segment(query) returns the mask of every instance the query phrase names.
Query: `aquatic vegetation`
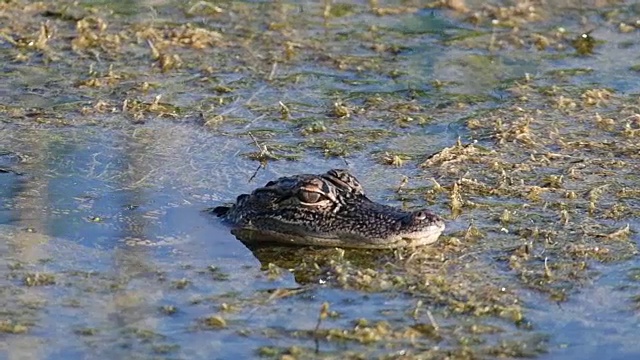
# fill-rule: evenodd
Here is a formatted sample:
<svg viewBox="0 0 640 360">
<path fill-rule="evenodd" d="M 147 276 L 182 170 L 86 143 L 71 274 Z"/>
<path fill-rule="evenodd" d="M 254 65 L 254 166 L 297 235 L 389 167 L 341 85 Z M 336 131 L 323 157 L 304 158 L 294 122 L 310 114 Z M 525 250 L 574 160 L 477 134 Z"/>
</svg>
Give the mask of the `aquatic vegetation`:
<svg viewBox="0 0 640 360">
<path fill-rule="evenodd" d="M 637 312 L 640 121 L 636 57 L 637 7 L 615 2 L 450 1 L 364 2 L 158 2 L 149 7 L 126 3 L 14 0 L 0 3 L 0 59 L 3 65 L 0 117 L 0 223 L 0 258 L 0 329 L 12 357 L 27 355 L 70 352 L 114 357 L 208 358 L 212 356 L 294 358 L 471 358 L 569 356 L 577 349 L 597 350 L 598 346 L 624 343 L 629 353 L 639 352 L 629 322 Z M 332 167 L 351 167 L 382 201 L 408 209 L 427 206 L 446 216 L 448 229 L 438 243 L 415 251 L 273 248 L 246 248 L 210 223 L 198 212 L 275 175 L 325 171 Z M 576 340 L 557 342 L 564 336 L 552 321 L 566 323 Z"/>
</svg>

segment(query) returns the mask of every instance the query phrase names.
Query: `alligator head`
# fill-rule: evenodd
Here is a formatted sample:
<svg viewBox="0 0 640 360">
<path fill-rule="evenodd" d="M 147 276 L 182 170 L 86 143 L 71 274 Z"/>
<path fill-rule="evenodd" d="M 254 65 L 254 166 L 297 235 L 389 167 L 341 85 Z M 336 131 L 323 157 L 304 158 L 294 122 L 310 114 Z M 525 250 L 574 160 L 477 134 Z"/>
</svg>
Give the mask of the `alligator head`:
<svg viewBox="0 0 640 360">
<path fill-rule="evenodd" d="M 358 180 L 346 170 L 334 169 L 320 175 L 305 174 L 279 178 L 255 190 L 250 194 L 241 194 L 233 205 L 216 207 L 211 211 L 233 225 L 232 233 L 239 239 L 246 242 L 274 242 L 298 245 L 309 245 L 363 248 L 393 248 L 424 245 L 435 242 L 445 228 L 442 218 L 426 210 L 406 211 L 371 201 L 365 194 Z"/>
</svg>

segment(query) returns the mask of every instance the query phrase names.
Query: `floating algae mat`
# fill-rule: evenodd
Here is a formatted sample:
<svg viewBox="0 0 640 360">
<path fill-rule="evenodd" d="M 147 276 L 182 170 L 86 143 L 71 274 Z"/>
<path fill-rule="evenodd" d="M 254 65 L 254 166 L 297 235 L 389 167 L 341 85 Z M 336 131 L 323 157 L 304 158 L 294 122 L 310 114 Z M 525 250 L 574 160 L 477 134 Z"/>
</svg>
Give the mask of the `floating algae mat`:
<svg viewBox="0 0 640 360">
<path fill-rule="evenodd" d="M 640 205 L 640 119 L 637 44 L 639 9 L 632 1 L 617 3 L 573 1 L 539 5 L 530 1 L 344 2 L 155 1 L 151 4 L 124 2 L 39 2 L 19 0 L 0 3 L 0 302 L 0 358 L 250 358 L 439 358 L 466 359 L 515 358 L 635 358 L 639 353 L 637 315 L 640 304 L 640 264 L 638 256 Z M 246 247 L 204 209 L 221 205 L 280 176 L 324 172 L 332 168 L 349 168 L 376 201 L 407 209 L 427 208 L 445 217 L 447 228 L 437 243 L 417 249 L 379 250 L 296 247 Z"/>
</svg>

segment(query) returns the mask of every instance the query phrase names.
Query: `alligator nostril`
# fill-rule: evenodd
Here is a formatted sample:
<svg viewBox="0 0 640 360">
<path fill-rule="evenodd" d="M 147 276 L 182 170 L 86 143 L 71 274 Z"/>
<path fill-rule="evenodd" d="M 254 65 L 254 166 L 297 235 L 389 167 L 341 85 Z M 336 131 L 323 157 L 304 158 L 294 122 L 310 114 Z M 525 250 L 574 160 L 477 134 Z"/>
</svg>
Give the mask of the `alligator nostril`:
<svg viewBox="0 0 640 360">
<path fill-rule="evenodd" d="M 414 214 L 414 219 L 421 221 L 426 219 L 428 215 L 426 211 L 419 211 Z"/>
<path fill-rule="evenodd" d="M 404 227 L 409 226 L 413 226 L 418 225 L 423 223 L 432 216 L 428 211 L 424 210 L 420 210 L 418 211 L 412 212 L 404 216 L 400 219 L 399 224 Z"/>
</svg>

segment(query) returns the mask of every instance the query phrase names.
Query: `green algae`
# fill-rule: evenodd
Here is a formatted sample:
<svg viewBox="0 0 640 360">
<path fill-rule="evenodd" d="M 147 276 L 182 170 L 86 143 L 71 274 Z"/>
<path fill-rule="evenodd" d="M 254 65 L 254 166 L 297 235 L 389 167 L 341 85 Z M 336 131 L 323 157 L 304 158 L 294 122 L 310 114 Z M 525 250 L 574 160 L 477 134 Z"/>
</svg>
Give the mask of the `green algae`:
<svg viewBox="0 0 640 360">
<path fill-rule="evenodd" d="M 56 283 L 54 274 L 40 273 L 29 273 L 24 276 L 23 281 L 26 286 L 40 286 L 53 285 Z"/>
<path fill-rule="evenodd" d="M 355 157 L 399 167 L 388 171 L 406 176 L 411 186 L 385 189 L 387 199 L 432 206 L 441 214 L 451 209 L 451 228 L 434 247 L 412 251 L 380 252 L 298 249 L 253 250 L 264 270 L 261 280 L 274 285 L 270 290 L 209 295 L 201 287 L 207 284 L 233 283 L 233 274 L 220 268 L 168 269 L 144 280 L 160 284 L 158 294 L 177 294 L 176 305 L 154 306 L 152 310 L 178 324 L 187 322 L 183 316 L 204 308 L 209 315 L 194 318 L 192 331 L 207 330 L 277 343 L 280 338 L 299 345 L 256 346 L 259 356 L 301 358 L 318 356 L 310 341 L 339 344 L 322 353 L 328 357 L 443 358 L 537 357 L 548 351 L 547 337 L 537 333 L 518 294 L 528 291 L 545 296 L 549 303 L 565 302 L 584 289 L 608 266 L 633 260 L 637 253 L 634 219 L 639 215 L 637 201 L 638 126 L 636 96 L 582 80 L 603 71 L 573 62 L 569 67 L 518 77 L 521 69 L 498 53 L 522 48 L 532 59 L 572 61 L 573 53 L 594 57 L 613 40 L 593 41 L 594 36 L 583 37 L 572 20 L 554 18 L 554 3 L 541 8 L 490 4 L 451 16 L 462 25 L 435 29 L 416 21 L 425 16 L 409 4 L 391 8 L 370 4 L 252 4 L 241 2 L 171 4 L 153 9 L 157 18 L 142 20 L 126 17 L 139 13 L 109 4 L 43 3 L 16 1 L 1 5 L 11 22 L 2 29 L 3 59 L 9 70 L 2 77 L 14 87 L 6 104 L 0 104 L 3 125 L 104 128 L 138 126 L 134 133 L 155 142 L 154 132 L 144 132 L 145 123 L 174 123 L 192 125 L 200 131 L 241 139 L 240 159 L 261 163 Z M 123 311 L 140 303 L 140 296 L 115 296 L 129 288 L 128 279 L 87 272 L 59 273 L 46 268 L 58 262 L 52 258 L 37 271 L 28 263 L 15 262 L 9 268 L 15 288 L 2 294 L 21 301 L 4 306 L 0 331 L 18 336 L 39 327 L 37 312 L 48 309 L 46 302 L 24 300 L 24 292 L 76 290 L 89 297 L 104 293 L 118 298 Z M 320 294 L 323 286 L 392 300 L 401 297 L 427 310 L 403 309 L 398 314 L 372 302 L 361 301 L 381 313 L 358 318 L 340 310 L 344 303 L 331 303 L 320 326 L 302 324 L 286 331 L 264 319 L 281 307 L 296 309 Z M 461 141 L 407 149 L 386 144 L 398 138 L 454 122 L 461 126 Z M 178 353 L 181 349 L 158 331 L 136 325 L 123 332 L 125 338 L 153 344 L 145 355 Z M 347 29 L 342 22 L 362 16 L 413 22 L 411 26 Z M 444 55 L 444 65 L 427 76 L 420 69 L 431 61 L 422 49 L 473 51 L 455 59 Z M 100 338 L 112 329 L 97 321 L 67 333 L 84 338 Z M 66 306 L 99 315 L 78 295 L 65 299 Z M 607 21 L 633 23 L 627 12 L 606 11 Z M 472 92 L 460 91 L 462 85 L 475 77 L 480 81 Z M 413 52 L 426 59 L 413 66 L 403 58 Z M 280 285 L 292 273 L 302 289 Z M 417 34 L 438 34 L 441 44 L 413 36 Z M 49 140 L 65 143 L 67 134 L 53 132 Z M 94 226 L 109 226 L 110 219 L 101 215 Z M 253 312 L 253 322 L 241 317 L 243 311 Z M 504 98 L 490 92 L 505 91 Z"/>
</svg>

